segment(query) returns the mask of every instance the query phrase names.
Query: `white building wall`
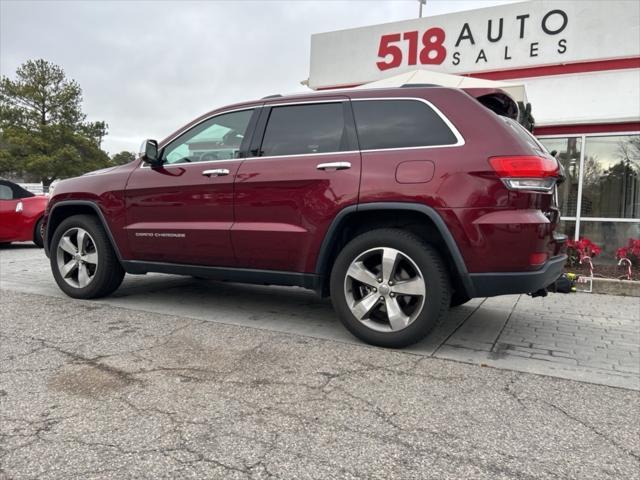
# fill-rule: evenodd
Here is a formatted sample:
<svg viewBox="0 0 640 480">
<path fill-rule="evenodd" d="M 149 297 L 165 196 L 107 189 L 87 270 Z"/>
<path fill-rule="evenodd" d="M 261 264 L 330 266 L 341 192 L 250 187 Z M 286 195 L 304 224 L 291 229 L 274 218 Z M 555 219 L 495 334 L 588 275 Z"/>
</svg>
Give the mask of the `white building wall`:
<svg viewBox="0 0 640 480">
<path fill-rule="evenodd" d="M 526 86 L 527 96 L 532 105 L 532 112 L 536 121 L 536 126 L 571 125 L 602 123 L 634 122 L 640 120 L 640 69 L 616 70 L 520 79 Z"/>
</svg>

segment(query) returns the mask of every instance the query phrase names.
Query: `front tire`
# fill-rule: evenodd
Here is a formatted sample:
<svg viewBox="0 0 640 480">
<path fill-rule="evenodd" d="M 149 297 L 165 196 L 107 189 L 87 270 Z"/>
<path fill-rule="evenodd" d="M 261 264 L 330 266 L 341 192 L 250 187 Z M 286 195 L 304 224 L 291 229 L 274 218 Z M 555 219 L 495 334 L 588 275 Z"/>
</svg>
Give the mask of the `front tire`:
<svg viewBox="0 0 640 480">
<path fill-rule="evenodd" d="M 330 284 L 332 301 L 341 321 L 350 332 L 367 343 L 383 347 L 400 348 L 418 342 L 446 317 L 450 302 L 451 290 L 448 274 L 442 259 L 437 250 L 414 234 L 400 229 L 378 229 L 363 234 L 350 241 L 339 254 L 332 269 Z"/>
<path fill-rule="evenodd" d="M 61 222 L 54 232 L 51 243 L 50 260 L 52 271 L 56 282 L 62 291 L 72 298 L 89 299 L 102 297 L 110 294 L 118 288 L 124 278 L 124 270 L 119 262 L 103 227 L 96 217 L 88 215 L 77 215 L 68 218 Z"/>
</svg>

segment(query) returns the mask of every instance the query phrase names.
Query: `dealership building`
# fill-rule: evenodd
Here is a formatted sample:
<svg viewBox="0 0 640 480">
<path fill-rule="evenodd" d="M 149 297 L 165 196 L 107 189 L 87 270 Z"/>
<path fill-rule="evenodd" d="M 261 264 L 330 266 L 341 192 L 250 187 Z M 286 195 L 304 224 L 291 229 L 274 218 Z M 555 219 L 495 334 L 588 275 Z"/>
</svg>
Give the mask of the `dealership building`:
<svg viewBox="0 0 640 480">
<path fill-rule="evenodd" d="M 561 229 L 572 238 L 587 237 L 603 248 L 599 262 L 614 262 L 615 250 L 632 238 L 640 238 L 640 1 L 535 0 L 449 14 L 312 35 L 309 87 L 316 90 L 350 87 L 400 85 L 408 83 L 428 83 L 442 85 L 492 85 L 502 87 L 524 106 L 529 102 L 535 122 L 534 133 L 564 166 L 567 178 L 559 190 L 559 202 L 562 213 Z"/>
</svg>

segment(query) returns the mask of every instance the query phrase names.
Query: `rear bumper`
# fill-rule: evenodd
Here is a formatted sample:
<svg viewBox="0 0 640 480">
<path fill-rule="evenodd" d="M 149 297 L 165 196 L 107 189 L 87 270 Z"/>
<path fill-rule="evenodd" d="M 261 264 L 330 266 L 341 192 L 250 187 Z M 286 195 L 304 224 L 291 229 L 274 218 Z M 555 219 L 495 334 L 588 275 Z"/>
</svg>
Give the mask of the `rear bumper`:
<svg viewBox="0 0 640 480">
<path fill-rule="evenodd" d="M 553 257 L 545 263 L 541 269 L 535 271 L 525 272 L 474 273 L 469 275 L 474 289 L 474 297 L 488 297 L 509 294 L 517 294 L 532 293 L 547 287 L 560 277 L 563 271 L 567 256 L 563 254 Z"/>
</svg>

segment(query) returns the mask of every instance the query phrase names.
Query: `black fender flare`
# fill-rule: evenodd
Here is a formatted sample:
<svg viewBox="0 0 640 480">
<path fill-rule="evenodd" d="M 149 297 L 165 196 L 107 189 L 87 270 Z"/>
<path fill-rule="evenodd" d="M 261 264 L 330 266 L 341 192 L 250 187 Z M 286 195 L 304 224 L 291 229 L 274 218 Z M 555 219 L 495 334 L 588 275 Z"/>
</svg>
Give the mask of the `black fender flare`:
<svg viewBox="0 0 640 480">
<path fill-rule="evenodd" d="M 102 211 L 95 202 L 86 200 L 64 200 L 55 203 L 51 208 L 47 216 L 48 218 L 44 238 L 44 249 L 48 258 L 50 254 L 50 239 L 53 233 L 51 230 L 51 223 L 50 219 L 54 217 L 54 212 L 58 207 L 67 206 L 88 206 L 94 211 L 106 232 L 112 247 L 117 255 L 118 260 L 122 263 L 122 258 L 117 244 L 113 236 L 110 228 Z"/>
<path fill-rule="evenodd" d="M 418 212 L 427 216 L 433 223 L 442 237 L 453 261 L 453 269 L 457 274 L 469 298 L 474 298 L 475 289 L 464 260 L 456 242 L 443 219 L 434 208 L 419 203 L 401 202 L 373 202 L 348 206 L 343 209 L 335 216 L 324 237 L 316 262 L 316 274 L 324 276 L 329 274 L 328 269 L 329 258 L 337 233 L 349 215 L 357 212 L 381 210 L 399 210 Z"/>
</svg>

